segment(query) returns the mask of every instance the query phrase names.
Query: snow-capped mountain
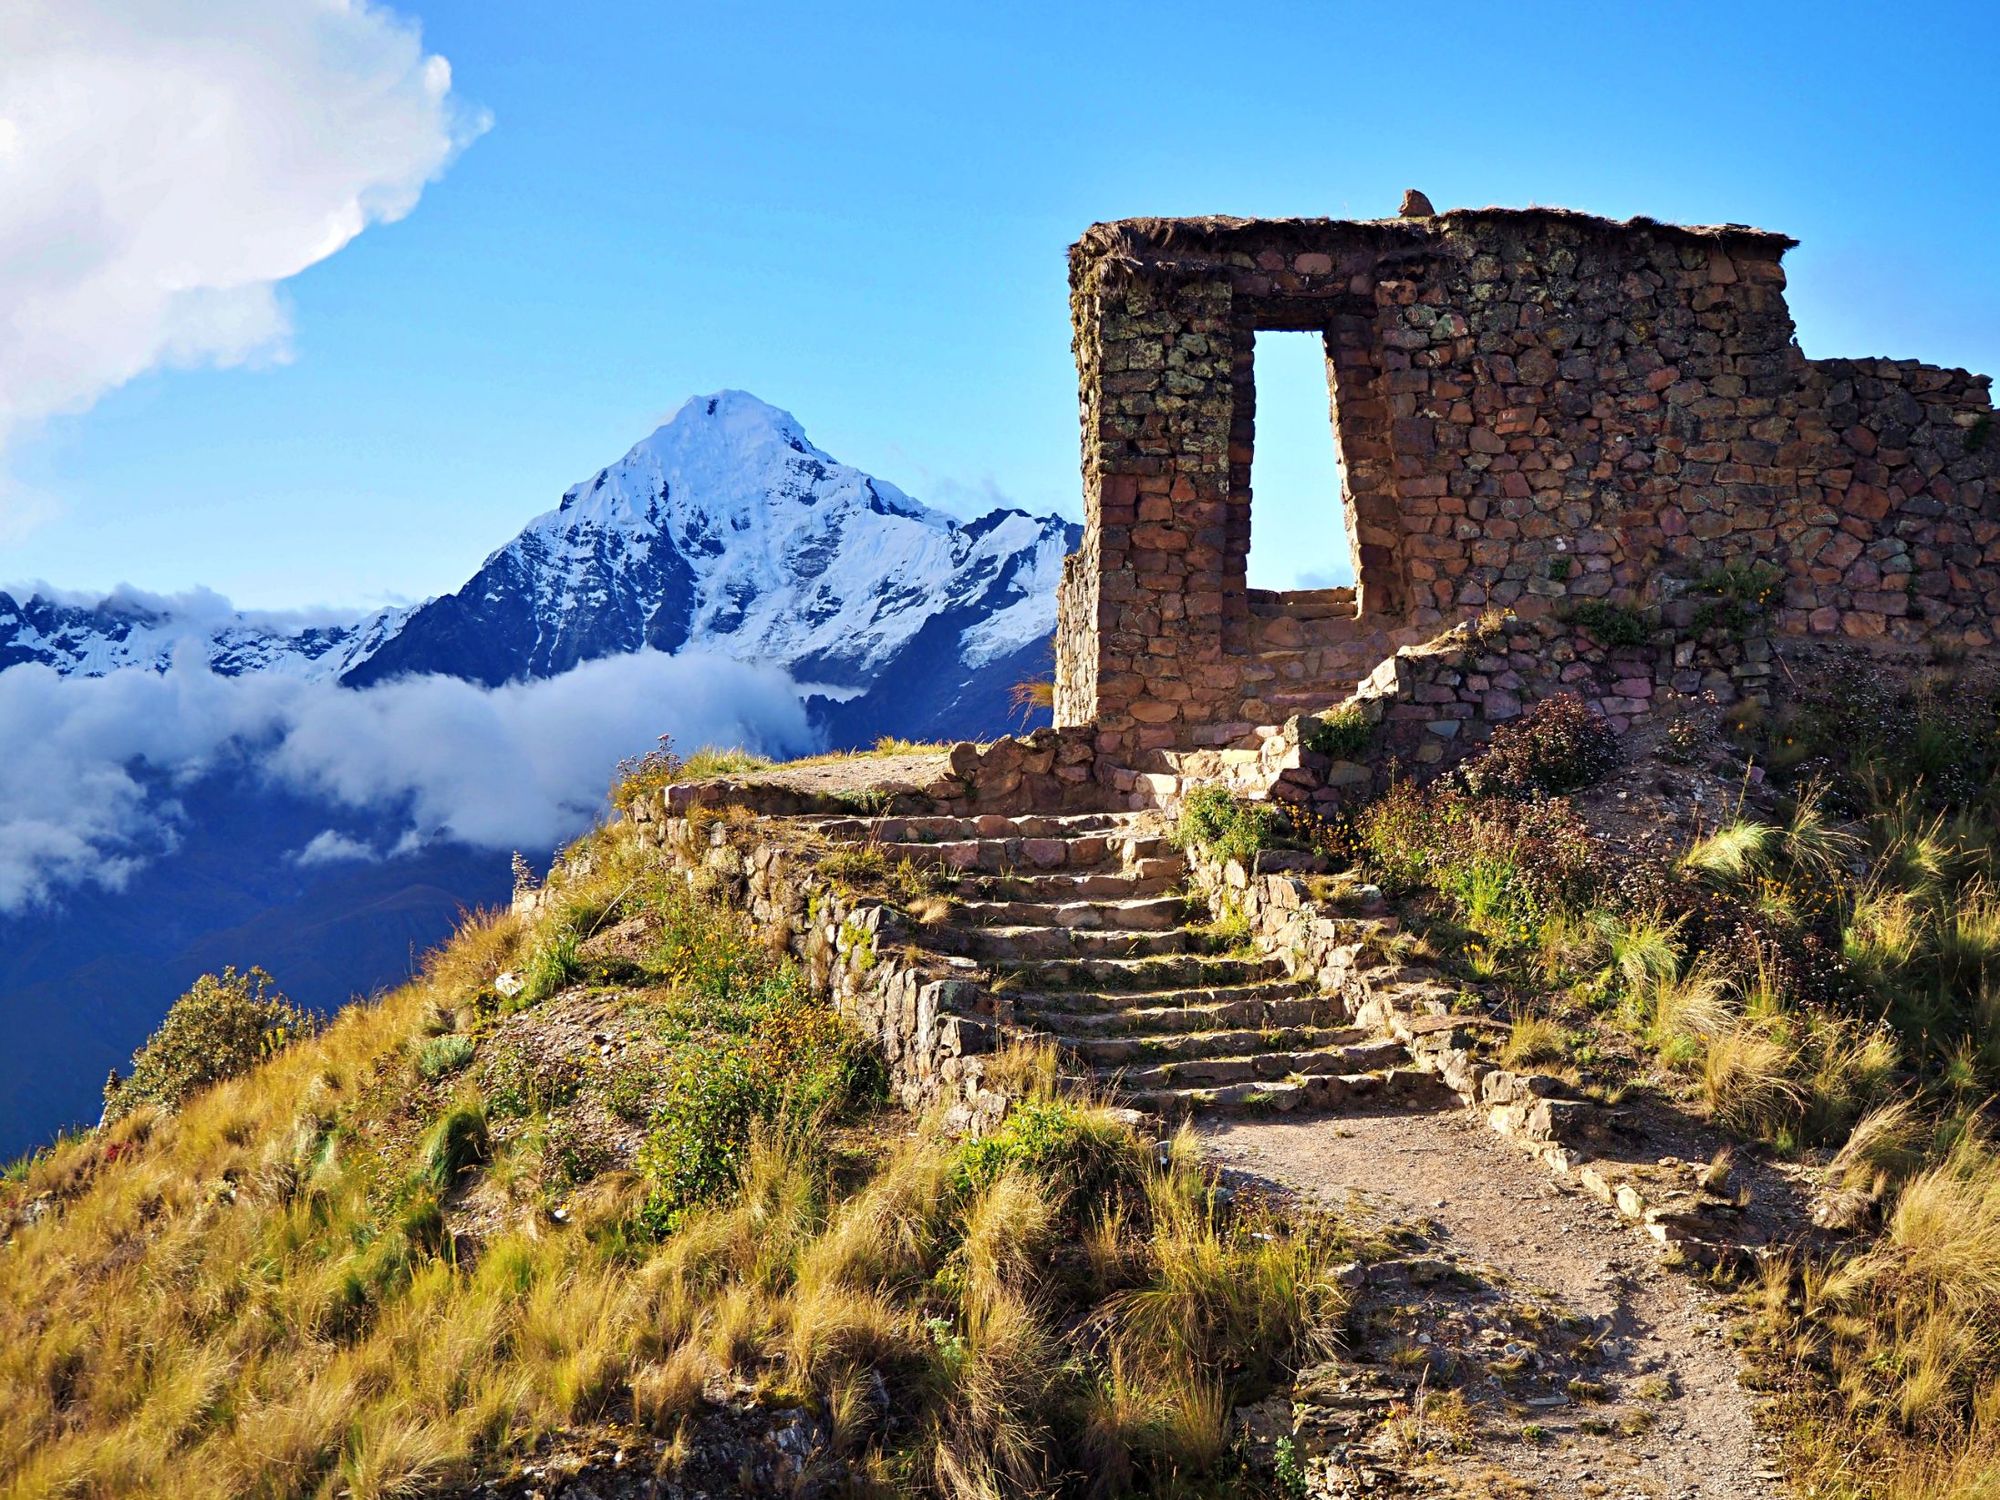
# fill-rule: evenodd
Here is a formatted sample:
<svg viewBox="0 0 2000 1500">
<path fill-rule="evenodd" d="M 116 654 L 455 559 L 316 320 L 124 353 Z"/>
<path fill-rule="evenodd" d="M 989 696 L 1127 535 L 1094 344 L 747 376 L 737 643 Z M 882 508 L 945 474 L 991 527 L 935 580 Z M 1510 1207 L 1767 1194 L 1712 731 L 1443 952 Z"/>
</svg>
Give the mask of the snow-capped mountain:
<svg viewBox="0 0 2000 1500">
<path fill-rule="evenodd" d="M 837 740 L 871 733 L 976 734 L 1005 728 L 1004 695 L 1012 682 L 1042 670 L 1063 555 L 1076 541 L 1075 527 L 1057 517 L 1002 510 L 965 524 L 816 449 L 793 417 L 743 392 L 695 398 L 615 464 L 575 487 L 486 563 L 465 588 L 419 607 L 385 640 L 342 673 L 344 683 L 361 685 L 412 672 L 446 672 L 488 684 L 559 673 L 583 660 L 649 647 L 671 652 L 691 645 L 734 657 L 778 665 L 823 699 Z"/>
<path fill-rule="evenodd" d="M 203 590 L 165 598 L 123 588 L 100 599 L 78 599 L 38 588 L 32 591 L 0 592 L 0 670 L 27 662 L 46 665 L 66 676 L 99 676 L 130 666 L 163 672 L 178 653 L 194 651 L 219 675 L 234 676 L 253 671 L 275 671 L 307 677 L 337 677 L 396 630 L 409 609 L 384 611 L 359 622 L 233 611 L 221 597 Z"/>
<path fill-rule="evenodd" d="M 885 732 L 919 737 L 992 734 L 1008 727 L 1007 689 L 1018 679 L 1046 674 L 1061 559 L 1078 534 L 1063 518 L 1003 509 L 964 523 L 822 453 L 791 415 L 740 391 L 690 399 L 665 425 L 533 521 L 453 594 L 346 623 L 228 613 L 212 594 L 164 600 L 124 592 L 87 605 L 37 591 L 20 600 L 0 593 L 0 668 L 35 660 L 68 675 L 99 675 L 126 665 L 163 669 L 177 652 L 196 651 L 221 675 L 273 670 L 361 687 L 408 674 L 435 673 L 487 684 L 557 675 L 586 660 L 649 648 L 673 653 L 689 646 L 785 668 L 810 694 L 833 744 L 855 743 Z"/>
</svg>

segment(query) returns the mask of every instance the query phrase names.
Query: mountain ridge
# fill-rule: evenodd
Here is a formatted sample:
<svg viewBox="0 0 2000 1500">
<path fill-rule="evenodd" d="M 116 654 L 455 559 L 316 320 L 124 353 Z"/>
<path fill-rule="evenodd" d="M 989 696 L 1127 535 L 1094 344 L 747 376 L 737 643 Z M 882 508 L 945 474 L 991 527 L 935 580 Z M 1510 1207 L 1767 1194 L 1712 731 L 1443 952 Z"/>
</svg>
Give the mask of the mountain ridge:
<svg viewBox="0 0 2000 1500">
<path fill-rule="evenodd" d="M 1004 507 L 963 522 L 814 447 L 796 417 L 744 391 L 694 396 L 619 459 L 573 487 L 489 556 L 459 590 L 341 622 L 234 610 L 212 593 L 165 599 L 122 588 L 89 605 L 38 588 L 24 597 L 0 591 L 0 668 L 36 661 L 66 675 L 96 676 L 131 666 L 163 672 L 178 652 L 196 651 L 218 675 L 273 671 L 360 688 L 408 675 L 439 674 L 490 686 L 557 675 L 584 661 L 648 648 L 673 653 L 693 646 L 782 667 L 801 685 L 831 743 L 861 743 L 874 733 L 980 735 L 1010 728 L 1006 691 L 1017 679 L 1044 671 L 1062 557 L 1075 545 L 1080 528 L 1060 516 Z"/>
</svg>

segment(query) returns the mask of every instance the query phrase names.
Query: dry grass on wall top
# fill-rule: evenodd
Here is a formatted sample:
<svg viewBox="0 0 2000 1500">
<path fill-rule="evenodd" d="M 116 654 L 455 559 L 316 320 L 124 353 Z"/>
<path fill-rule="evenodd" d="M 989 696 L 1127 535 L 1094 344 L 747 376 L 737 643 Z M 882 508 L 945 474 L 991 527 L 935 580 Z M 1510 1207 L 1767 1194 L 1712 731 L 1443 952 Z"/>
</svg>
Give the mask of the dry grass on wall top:
<svg viewBox="0 0 2000 1500">
<path fill-rule="evenodd" d="M 701 1418 L 704 1387 L 727 1380 L 825 1413 L 836 1453 L 864 1494 L 1234 1493 L 1225 1415 L 1317 1352 L 1343 1306 L 1325 1268 L 1345 1251 L 1338 1224 L 1303 1225 L 1218 1196 L 1187 1140 L 1164 1156 L 1090 1101 L 1063 1096 L 1042 1063 L 1015 1066 L 1038 1090 L 999 1132 L 970 1147 L 876 1107 L 848 1076 L 851 1042 L 746 924 L 648 866 L 646 853 L 611 830 L 592 838 L 535 921 L 481 915 L 428 961 L 422 977 L 169 1110 L 151 1104 L 20 1165 L 1 1183 L 0 1492 L 10 1496 L 383 1496 L 452 1491 L 567 1428 L 633 1424 L 667 1437 Z M 575 1005 L 636 1028 L 644 1069 L 583 1062 L 563 1078 L 550 1041 Z M 494 981 L 569 937 L 582 967 L 536 1003 L 503 1013 Z M 647 1147 L 559 1173 L 551 1158 L 567 1139 Z M 689 1178 L 674 1150 L 695 1132 L 720 1149 Z M 767 1080 L 817 1069 L 824 1085 L 809 1098 Z M 609 965 L 609 932 L 625 934 L 636 970 Z"/>
</svg>

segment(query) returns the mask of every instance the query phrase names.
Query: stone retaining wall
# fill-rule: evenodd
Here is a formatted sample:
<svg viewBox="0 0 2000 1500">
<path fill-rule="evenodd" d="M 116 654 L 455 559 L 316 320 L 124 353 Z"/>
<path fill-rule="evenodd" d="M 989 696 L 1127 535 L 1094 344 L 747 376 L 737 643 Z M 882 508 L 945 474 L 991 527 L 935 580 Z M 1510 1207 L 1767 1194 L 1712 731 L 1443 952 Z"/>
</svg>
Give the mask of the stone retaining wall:
<svg viewBox="0 0 2000 1500">
<path fill-rule="evenodd" d="M 1614 1146 L 1621 1117 L 1554 1076 L 1504 1068 L 1494 1056 L 1509 1028 L 1486 1014 L 1479 1000 L 1425 965 L 1404 961 L 1395 954 L 1397 922 L 1377 895 L 1362 888 L 1356 911 L 1331 911 L 1315 899 L 1302 867 L 1310 858 L 1287 850 L 1257 855 L 1254 868 L 1195 855 L 1190 859 L 1194 886 L 1218 914 L 1238 910 L 1248 917 L 1257 947 L 1283 957 L 1296 975 L 1316 974 L 1324 989 L 1345 995 L 1354 1022 L 1404 1044 L 1415 1072 L 1440 1085 L 1492 1130 L 1531 1153 L 1559 1178 L 1606 1205 L 1651 1241 L 1698 1265 L 1751 1265 L 1756 1255 L 1741 1243 L 1741 1204 L 1729 1189 L 1727 1174 L 1703 1162 L 1635 1161 Z"/>
<path fill-rule="evenodd" d="M 872 780 L 845 794 L 813 790 L 787 779 L 782 766 L 772 771 L 673 784 L 665 789 L 662 813 L 681 818 L 697 808 L 735 807 L 775 816 L 863 811 L 968 816 L 1097 810 L 1105 803 L 1094 736 L 1089 730 L 1042 728 L 1020 736 L 1008 736 L 983 744 L 963 741 L 949 748 L 939 773 L 924 781 Z M 865 770 L 868 762 L 861 757 L 854 763 Z"/>
<path fill-rule="evenodd" d="M 636 804 L 626 813 L 642 839 L 664 850 L 690 879 L 716 882 L 724 899 L 744 910 L 800 961 L 814 988 L 876 1043 L 888 1069 L 892 1090 L 906 1108 L 950 1105 L 956 1127 L 975 1132 L 1005 1114 L 1006 1100 L 985 1084 L 987 1058 L 1001 1046 L 1003 1018 L 991 993 L 949 971 L 949 961 L 907 946 L 903 915 L 818 874 L 813 854 L 775 836 L 753 816 L 698 812 L 692 817 L 675 814 L 664 797 Z"/>
<path fill-rule="evenodd" d="M 1460 1004 L 1460 991 L 1428 968 L 1396 959 L 1392 940 L 1398 925 L 1378 898 L 1363 903 L 1359 915 L 1329 913 L 1315 900 L 1305 876 L 1280 866 L 1307 862 L 1304 856 L 1278 851 L 1257 856 L 1257 868 L 1192 855 L 1193 886 L 1218 913 L 1239 912 L 1249 919 L 1253 940 L 1261 951 L 1281 956 L 1295 975 L 1315 975 L 1324 991 L 1341 994 L 1354 1021 L 1405 1044 L 1414 1069 L 1446 1086 L 1466 1108 L 1479 1111 L 1494 1130 L 1551 1154 L 1587 1139 L 1601 1127 L 1600 1111 L 1557 1079 L 1505 1070 L 1490 1059 L 1490 1044 L 1504 1037 L 1507 1028 Z"/>
</svg>

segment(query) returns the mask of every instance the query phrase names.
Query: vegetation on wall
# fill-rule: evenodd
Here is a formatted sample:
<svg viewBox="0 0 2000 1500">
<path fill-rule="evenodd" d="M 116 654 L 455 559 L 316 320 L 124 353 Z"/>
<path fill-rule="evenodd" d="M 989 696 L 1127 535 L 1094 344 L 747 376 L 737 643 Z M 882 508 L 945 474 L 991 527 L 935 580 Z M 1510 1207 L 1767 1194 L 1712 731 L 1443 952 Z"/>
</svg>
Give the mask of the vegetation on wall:
<svg viewBox="0 0 2000 1500">
<path fill-rule="evenodd" d="M 1195 849 L 1215 858 L 1248 864 L 1259 851 L 1280 846 L 1287 830 L 1282 814 L 1270 804 L 1240 800 L 1221 788 L 1202 787 L 1187 794 L 1172 836 L 1181 848 Z"/>
</svg>

